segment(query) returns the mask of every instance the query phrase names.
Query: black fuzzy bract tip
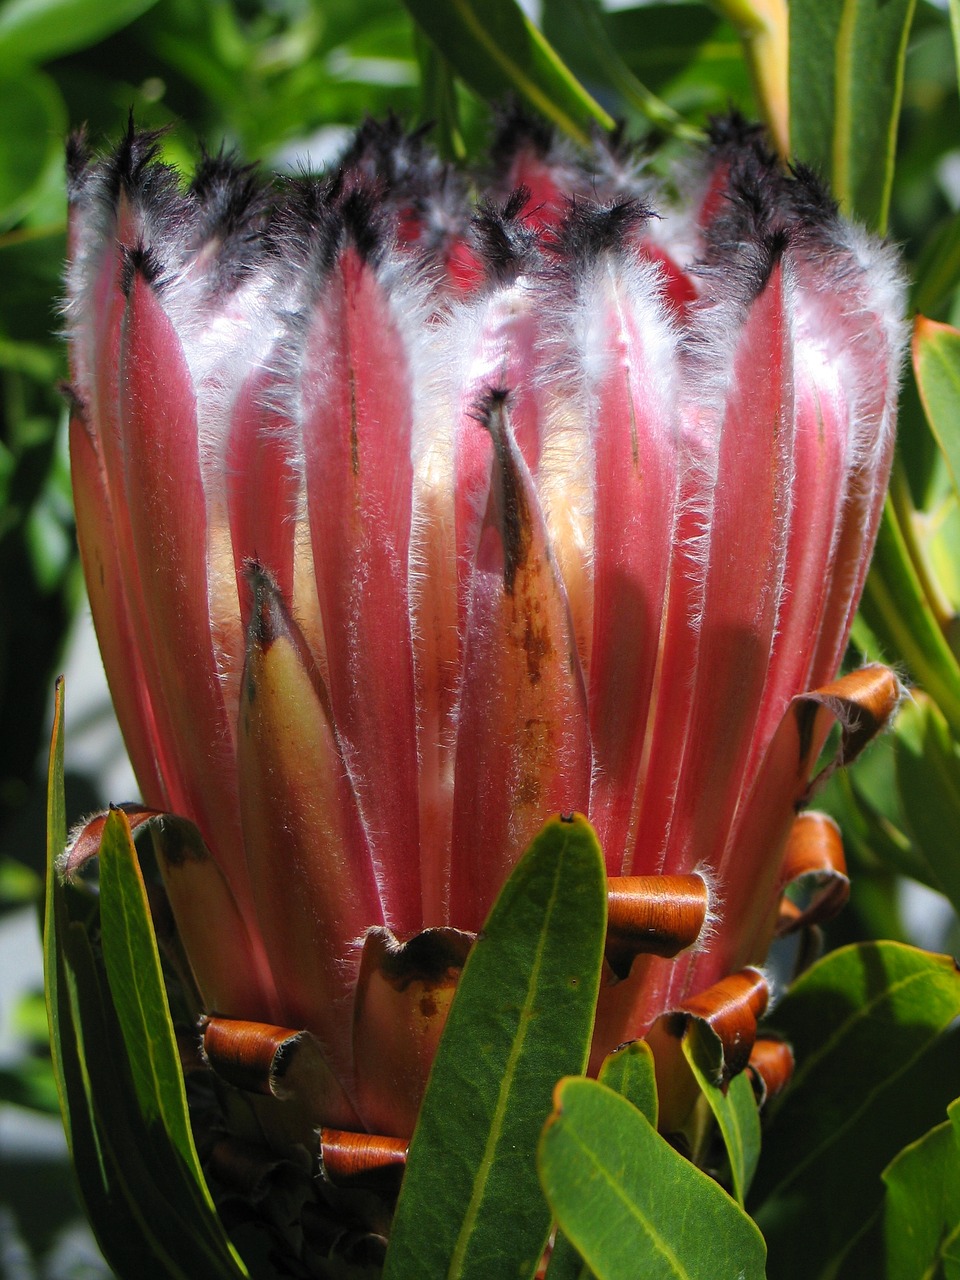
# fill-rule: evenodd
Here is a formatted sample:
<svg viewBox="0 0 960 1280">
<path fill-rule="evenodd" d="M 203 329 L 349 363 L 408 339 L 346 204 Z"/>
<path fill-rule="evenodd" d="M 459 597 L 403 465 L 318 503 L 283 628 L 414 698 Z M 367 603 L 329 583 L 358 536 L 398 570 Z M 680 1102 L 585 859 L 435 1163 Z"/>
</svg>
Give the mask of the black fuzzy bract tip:
<svg viewBox="0 0 960 1280">
<path fill-rule="evenodd" d="M 271 253 L 280 261 L 292 260 L 308 266 L 322 277 L 333 268 L 345 246 L 351 245 L 362 259 L 375 265 L 380 262 L 393 239 L 393 219 L 391 211 L 384 207 L 379 189 L 354 172 L 341 170 L 326 180 L 309 177 L 290 180 L 282 190 L 266 233 Z"/>
<path fill-rule="evenodd" d="M 553 127 L 542 117 L 534 114 L 513 97 L 495 112 L 494 129 L 490 152 L 494 173 L 502 175 L 507 173 L 518 153 L 528 149 L 542 159 L 547 157 L 554 146 L 555 136 Z"/>
<path fill-rule="evenodd" d="M 717 162 L 726 168 L 723 200 L 705 230 L 705 265 L 723 270 L 735 263 L 750 263 L 744 282 L 749 296 L 756 296 L 763 288 L 789 242 L 795 220 L 787 196 L 787 179 L 775 154 L 764 145 L 761 130 L 737 119 L 724 136 L 723 149 L 717 156 Z"/>
<path fill-rule="evenodd" d="M 121 291 L 125 297 L 129 297 L 136 276 L 140 275 L 146 283 L 155 288 L 161 287 L 163 270 L 161 261 L 153 248 L 139 245 L 131 248 L 123 247 L 120 280 Z"/>
<path fill-rule="evenodd" d="M 68 197 L 71 202 L 76 199 L 83 187 L 91 162 L 91 152 L 85 125 L 68 135 L 65 150 L 65 163 L 67 178 Z"/>
<path fill-rule="evenodd" d="M 642 201 L 631 197 L 608 204 L 596 204 L 580 200 L 572 200 L 558 235 L 558 246 L 564 257 L 576 265 L 583 266 L 604 254 L 617 252 L 654 214 Z"/>
<path fill-rule="evenodd" d="M 234 154 L 222 150 L 214 156 L 203 152 L 188 191 L 197 203 L 201 232 L 205 236 L 216 235 L 224 239 L 245 232 L 252 222 L 260 219 L 265 211 L 267 201 L 264 186 L 254 165 L 241 165 Z"/>
<path fill-rule="evenodd" d="M 710 116 L 707 131 L 709 149 L 715 154 L 733 153 L 739 155 L 751 150 L 759 162 L 774 166 L 777 162 L 776 154 L 769 145 L 765 126 L 749 121 L 735 109 L 724 115 Z"/>
<path fill-rule="evenodd" d="M 354 172 L 373 185 L 380 186 L 387 194 L 416 199 L 427 197 L 438 183 L 443 165 L 428 143 L 429 125 L 423 125 L 409 132 L 393 112 L 382 121 L 367 118 L 356 132 L 352 143 L 341 159 L 341 168 L 345 173 Z"/>
<path fill-rule="evenodd" d="M 808 166 L 798 163 L 791 167 L 791 180 L 786 183 L 787 195 L 793 214 L 806 232 L 822 231 L 829 234 L 839 218 L 839 207 L 824 181 Z"/>
<path fill-rule="evenodd" d="M 178 183 L 174 171 L 159 163 L 160 142 L 166 130 L 138 131 L 131 111 L 126 132 L 113 154 L 106 162 L 105 173 L 108 195 L 115 202 L 122 190 L 133 197 L 148 190 L 156 198 L 165 191 L 176 191 Z"/>
<path fill-rule="evenodd" d="M 529 191 L 521 186 L 501 205 L 485 202 L 480 203 L 473 221 L 477 246 L 489 276 L 498 283 L 508 283 L 533 264 L 538 254 L 538 238 L 536 232 L 525 224 L 522 216 L 529 200 Z"/>
</svg>

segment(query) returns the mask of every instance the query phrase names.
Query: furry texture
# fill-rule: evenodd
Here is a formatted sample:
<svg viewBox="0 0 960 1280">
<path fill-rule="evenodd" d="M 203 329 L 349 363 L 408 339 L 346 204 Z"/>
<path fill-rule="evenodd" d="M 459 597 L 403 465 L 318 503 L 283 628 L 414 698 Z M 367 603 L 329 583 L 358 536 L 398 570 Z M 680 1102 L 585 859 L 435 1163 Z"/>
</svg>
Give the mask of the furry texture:
<svg viewBox="0 0 960 1280">
<path fill-rule="evenodd" d="M 134 460 L 125 451 L 131 360 L 125 319 L 135 302 L 188 372 L 176 412 L 197 427 L 183 474 L 200 476 L 206 597 L 190 606 L 211 638 L 205 682 L 218 688 L 223 715 L 208 773 L 192 785 L 235 809 L 238 783 L 229 766 L 245 733 L 242 673 L 269 651 L 250 592 L 251 561 L 278 597 L 291 648 L 309 668 L 339 812 L 317 849 L 312 886 L 357 867 L 357 910 L 406 936 L 433 925 L 477 930 L 509 866 L 546 816 L 539 794 L 588 810 L 600 827 L 611 874 L 699 873 L 710 883 L 710 921 L 695 952 L 618 1004 L 608 1032 L 620 1040 L 641 1033 L 664 1007 L 721 976 L 742 920 L 769 909 L 729 890 L 736 875 L 768 895 L 796 796 L 758 796 L 754 784 L 789 698 L 835 672 L 862 584 L 889 464 L 903 335 L 903 284 L 893 250 L 846 223 L 807 169 L 783 170 L 757 128 L 735 117 L 715 123 L 686 207 L 671 212 L 632 147 L 615 136 L 583 159 L 513 107 L 501 117 L 485 196 L 471 204 L 466 179 L 433 156 L 423 131 L 407 134 L 396 119 L 364 123 L 335 172 L 272 180 L 228 154 L 204 155 L 189 186 L 160 161 L 161 137 L 131 128 L 113 152 L 97 160 L 82 133 L 68 147 L 72 250 L 65 313 L 71 347 L 78 491 L 91 528 L 81 528 L 89 576 L 108 571 L 137 626 L 152 585 L 148 562 L 124 585 L 126 506 Z M 240 906 L 265 978 L 240 1015 L 284 1017 L 283 991 L 270 993 L 269 972 L 285 968 L 260 938 L 252 828 L 218 829 L 213 802 L 196 819 Z M 356 912 L 316 911 L 341 989 L 315 1017 L 349 1095 L 355 1086 L 347 1016 L 359 963 Z M 139 682 L 122 728 L 160 772 L 178 758 L 168 688 L 154 687 L 120 649 L 114 683 Z M 471 817 L 495 807 L 510 813 L 501 848 L 486 848 Z M 749 845 L 756 806 L 773 806 L 773 844 Z M 154 653 L 180 642 L 170 624 L 143 641 Z M 830 413 L 830 450 L 819 454 L 817 408 Z M 715 826 L 697 816 L 698 788 L 712 799 Z M 113 625 L 106 596 L 95 605 L 101 635 Z M 148 804 L 188 793 L 177 778 Z M 484 792 L 485 772 L 502 779 L 503 795 Z M 482 671 L 484 702 L 468 678 Z M 198 680 L 196 650 L 183 659 Z"/>
</svg>

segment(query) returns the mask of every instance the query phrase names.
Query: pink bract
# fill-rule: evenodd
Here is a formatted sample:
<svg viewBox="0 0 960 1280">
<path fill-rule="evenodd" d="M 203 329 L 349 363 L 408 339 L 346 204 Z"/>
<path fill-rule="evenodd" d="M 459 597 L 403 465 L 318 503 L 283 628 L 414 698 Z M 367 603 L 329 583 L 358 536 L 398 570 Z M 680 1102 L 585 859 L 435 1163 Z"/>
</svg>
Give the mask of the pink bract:
<svg viewBox="0 0 960 1280">
<path fill-rule="evenodd" d="M 213 857 L 166 867 L 171 901 L 208 1010 L 311 1030 L 336 1077 L 329 1119 L 403 1133 L 416 1102 L 394 1100 L 369 1045 L 388 1036 L 374 998 L 354 1000 L 365 946 L 388 950 L 429 928 L 476 932 L 511 867 L 552 812 L 582 810 L 596 826 L 611 876 L 701 873 L 710 886 L 712 929 L 678 961 L 646 957 L 600 1000 L 599 1049 L 645 1033 L 657 1015 L 766 953 L 785 843 L 805 781 L 778 731 L 794 698 L 833 679 L 843 654 L 878 524 L 893 442 L 903 291 L 892 250 L 842 220 L 811 174 L 784 172 L 751 127 L 719 123 L 678 211 L 626 151 L 611 145 L 580 158 L 516 120 L 501 138 L 485 195 L 471 202 L 467 183 L 393 123 L 366 126 L 330 177 L 268 180 L 222 156 L 204 158 L 188 188 L 158 160 L 159 139 L 131 131 L 112 155 L 92 161 L 78 143 L 73 154 L 68 314 L 74 399 L 71 444 L 79 533 L 90 599 L 116 708 L 147 805 L 192 819 Z"/>
</svg>

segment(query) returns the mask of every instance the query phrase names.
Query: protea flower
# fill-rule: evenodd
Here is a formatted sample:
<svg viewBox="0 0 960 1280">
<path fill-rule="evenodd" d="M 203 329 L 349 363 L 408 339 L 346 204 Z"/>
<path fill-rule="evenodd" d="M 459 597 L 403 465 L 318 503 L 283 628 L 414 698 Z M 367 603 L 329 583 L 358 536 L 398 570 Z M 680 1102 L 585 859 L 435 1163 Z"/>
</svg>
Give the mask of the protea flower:
<svg viewBox="0 0 960 1280">
<path fill-rule="evenodd" d="M 188 188 L 157 159 L 157 137 L 131 131 L 113 154 L 95 161 L 74 147 L 68 308 L 74 401 L 71 442 L 81 552 L 108 676 L 146 806 L 190 819 L 203 838 L 164 856 L 166 887 L 207 1013 L 206 1049 L 216 1064 L 233 1018 L 313 1033 L 328 1069 L 315 1109 L 324 1124 L 408 1136 L 458 967 L 510 868 L 551 813 L 582 810 L 599 833 L 617 907 L 596 1031 L 597 1056 L 724 983 L 756 1012 L 764 1002 L 762 964 L 786 881 L 799 872 L 841 873 L 837 838 L 828 820 L 807 816 L 795 827 L 831 715 L 844 721 L 847 756 L 891 713 L 897 681 L 879 667 L 833 684 L 867 569 L 892 450 L 902 291 L 891 251 L 844 221 L 809 172 L 784 173 L 753 128 L 718 124 L 681 212 L 661 212 L 662 197 L 619 145 L 579 160 L 515 120 L 499 144 L 488 192 L 471 208 L 465 183 L 393 123 L 366 126 L 333 176 L 269 182 L 222 156 L 204 158 Z"/>
</svg>

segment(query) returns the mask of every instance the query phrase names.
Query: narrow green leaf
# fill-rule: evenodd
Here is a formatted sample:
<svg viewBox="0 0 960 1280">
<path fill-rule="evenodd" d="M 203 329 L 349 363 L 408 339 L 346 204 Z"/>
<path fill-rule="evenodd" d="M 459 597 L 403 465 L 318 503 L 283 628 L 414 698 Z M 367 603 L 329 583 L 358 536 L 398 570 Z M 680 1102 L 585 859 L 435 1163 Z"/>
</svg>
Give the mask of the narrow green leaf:
<svg viewBox="0 0 960 1280">
<path fill-rule="evenodd" d="M 598 1077 L 600 1082 L 625 1098 L 640 1111 L 654 1128 L 657 1124 L 658 1102 L 653 1052 L 645 1040 L 627 1042 L 609 1055 L 602 1063 Z M 592 1274 L 589 1268 L 568 1238 L 558 1229 L 546 1280 L 589 1280 Z"/>
<path fill-rule="evenodd" d="M 563 0 L 568 25 L 574 28 L 575 37 L 591 64 L 601 67 L 605 81 L 632 107 L 657 128 L 669 135 L 689 141 L 704 141 L 703 131 L 685 121 L 677 111 L 652 92 L 637 76 L 624 60 L 622 55 L 609 36 L 597 0 Z"/>
<path fill-rule="evenodd" d="M 960 330 L 917 316 L 914 333 L 914 361 L 919 391 L 929 425 L 947 466 L 955 494 L 960 498 Z"/>
<path fill-rule="evenodd" d="M 960 215 L 953 214 L 936 227 L 925 242 L 917 262 L 912 268 L 914 280 L 910 302 L 910 311 L 930 315 L 946 304 L 950 296 L 960 283 Z M 960 6 L 960 0 L 950 1 Z"/>
<path fill-rule="evenodd" d="M 83 1064 L 76 1047 L 73 1017 L 62 954 L 64 934 L 69 924 L 63 890 L 58 881 L 57 863 L 66 845 L 67 833 L 64 788 L 63 705 L 63 678 L 57 682 L 48 772 L 47 801 L 46 870 L 44 911 L 44 981 L 53 1068 L 69 1151 L 76 1161 L 79 1146 L 96 1148 L 90 1115 L 89 1094 L 84 1077 Z"/>
<path fill-rule="evenodd" d="M 641 1111 L 650 1124 L 656 1127 L 658 1120 L 658 1101 L 653 1050 L 645 1040 L 638 1040 L 624 1044 L 607 1057 L 602 1064 L 598 1077 L 600 1082 L 623 1096 Z"/>
<path fill-rule="evenodd" d="M 487 100 L 496 100 L 511 92 L 519 94 L 540 113 L 582 144 L 588 143 L 591 127 L 613 128 L 613 120 L 576 79 L 551 46 L 513 0 L 450 0 L 440 5 L 431 0 L 404 0 L 406 7 L 427 36 L 469 86 Z"/>
<path fill-rule="evenodd" d="M 52 1064 L 70 1154 L 77 1172 L 82 1200 L 103 1252 L 119 1275 L 132 1274 L 142 1247 L 142 1239 L 124 1196 L 116 1196 L 116 1169 L 100 1142 L 95 1117 L 91 1083 L 84 1054 L 79 1009 L 94 1004 L 90 997 L 89 967 L 77 972 L 76 943 L 70 940 L 79 932 L 81 959 L 90 952 L 83 926 L 70 922 L 66 891 L 57 874 L 57 862 L 66 844 L 66 829 L 63 762 L 63 679 L 57 685 L 48 774 L 47 807 L 47 866 L 44 917 L 44 978 L 50 1034 Z M 151 1273 L 148 1266 L 143 1273 L 147 1279 Z M 86 986 L 86 1002 L 81 998 Z"/>
<path fill-rule="evenodd" d="M 197 1233 L 202 1233 L 223 1274 L 246 1275 L 246 1271 L 220 1223 L 201 1168 L 192 1135 L 183 1079 L 148 902 L 126 814 L 116 809 L 108 815 L 100 844 L 100 881 L 102 942 L 107 978 L 128 1055 L 138 1104 L 147 1129 L 163 1136 L 157 1144 L 158 1177 L 170 1183 L 173 1193 L 179 1196 L 182 1183 L 185 1199 L 195 1202 Z"/>
<path fill-rule="evenodd" d="M 916 570 L 910 558 L 898 516 L 888 495 L 880 524 L 874 556 L 861 605 L 865 620 L 885 649 L 888 659 L 901 658 L 918 682 L 939 705 L 954 735 L 960 739 L 960 668 L 932 612 Z"/>
<path fill-rule="evenodd" d="M 793 1046 L 797 1067 L 791 1086 L 773 1106 L 751 1195 L 756 1218 L 768 1242 L 771 1272 L 781 1280 L 816 1280 L 837 1274 L 838 1259 L 869 1224 L 882 1198 L 881 1170 L 906 1143 L 915 1139 L 939 1119 L 949 1101 L 960 1092 L 960 1062 L 955 1035 L 941 1036 L 960 1012 L 960 975 L 952 958 L 930 955 L 898 943 L 858 944 L 832 953 L 797 980 L 771 1020 Z"/>
<path fill-rule="evenodd" d="M 421 93 L 421 119 L 433 125 L 432 138 L 439 153 L 447 159 L 462 162 L 466 157 L 467 151 L 460 124 L 455 82 L 448 61 L 419 30 L 414 29 L 415 45 L 420 71 Z"/>
<path fill-rule="evenodd" d="M 106 971 L 118 1017 L 128 1047 L 140 1109 L 148 1124 L 160 1123 L 187 1166 L 201 1177 L 192 1140 L 183 1079 L 148 904 L 126 814 L 114 809 L 106 820 L 100 848 L 101 920 Z"/>
<path fill-rule="evenodd" d="M 558 1222 L 600 1280 L 731 1280 L 763 1280 L 766 1248 L 756 1226 L 719 1185 L 688 1162 L 665 1141 L 635 1107 L 599 1082 L 575 1078 L 562 1081 L 555 1093 L 555 1112 L 543 1133 L 539 1155 L 541 1179 Z"/>
<path fill-rule="evenodd" d="M 757 102 L 778 152 L 785 157 L 789 152 L 789 81 L 790 41 L 787 7 L 782 0 L 707 0 L 711 7 L 725 16 L 738 31 L 754 85 Z"/>
<path fill-rule="evenodd" d="M 36 64 L 85 48 L 130 23 L 154 5 L 157 0 L 6 0 L 0 7 L 0 67 Z"/>
<path fill-rule="evenodd" d="M 544 1280 L 593 1280 L 593 1273 L 567 1236 L 558 1228 L 546 1275 Z"/>
<path fill-rule="evenodd" d="M 207 1276 L 226 1276 L 210 1258 L 191 1221 L 172 1204 L 156 1174 L 154 1136 L 145 1127 L 136 1106 L 122 1039 L 109 999 L 102 963 L 94 954 L 87 927 L 74 921 L 65 932 L 63 950 L 79 1054 L 86 1086 L 93 1137 L 92 1148 L 74 1147 L 74 1158 L 80 1187 L 97 1239 L 113 1270 L 124 1280 L 201 1280 Z"/>
<path fill-rule="evenodd" d="M 538 1185 L 535 1158 L 536 1143 L 549 1109 L 553 1086 L 562 1075 L 585 1070 L 600 977 L 606 921 L 606 881 L 602 855 L 590 825 L 578 815 L 569 821 L 554 819 L 545 826 L 507 881 L 469 956 L 440 1042 L 412 1143 L 384 1269 L 384 1280 L 406 1280 L 411 1277 L 487 1280 L 493 1276 L 533 1276 L 547 1239 L 551 1217 Z"/>
<path fill-rule="evenodd" d="M 955 59 L 957 65 L 958 77 L 960 77 L 960 0 L 948 0 L 949 8 L 950 22 L 953 40 Z"/>
<path fill-rule="evenodd" d="M 886 226 L 894 166 L 896 134 L 902 96 L 906 48 L 916 0 L 791 0 L 789 7 L 790 31 L 790 138 L 792 154 L 827 175 L 844 211 L 882 232 Z"/>
<path fill-rule="evenodd" d="M 955 1280 L 960 1271 L 960 1100 L 948 1107 L 949 1119 L 903 1150 L 882 1173 L 887 1195 L 884 1210 L 884 1233 L 886 1253 L 886 1280 L 910 1280 L 944 1274 L 947 1280 Z"/>
<path fill-rule="evenodd" d="M 759 1114 L 752 1086 L 746 1074 L 741 1073 L 732 1079 L 725 1088 L 721 1086 L 723 1051 L 720 1039 L 708 1024 L 699 1019 L 691 1019 L 682 1039 L 683 1052 L 716 1120 L 726 1147 L 736 1200 L 743 1206 L 759 1157 L 761 1140 Z"/>
<path fill-rule="evenodd" d="M 189 1203 L 186 1216 L 174 1206 L 157 1180 L 154 1158 L 155 1135 L 146 1128 L 136 1105 L 122 1039 L 107 992 L 106 976 L 89 938 L 100 929 L 95 896 L 60 882 L 56 868 L 66 840 L 63 782 L 63 706 L 61 681 L 57 688 L 48 780 L 48 837 L 44 937 L 45 983 L 54 1072 L 69 1146 L 86 1211 L 105 1257 L 121 1280 L 231 1280 L 243 1272 L 221 1267 L 197 1234 Z"/>
<path fill-rule="evenodd" d="M 960 912 L 960 859 L 957 855 L 956 833 L 960 828 L 960 750 L 937 706 L 918 691 L 902 708 L 897 720 L 895 740 L 898 789 L 906 821 L 925 862 L 933 873 L 936 885 Z"/>
</svg>

